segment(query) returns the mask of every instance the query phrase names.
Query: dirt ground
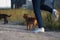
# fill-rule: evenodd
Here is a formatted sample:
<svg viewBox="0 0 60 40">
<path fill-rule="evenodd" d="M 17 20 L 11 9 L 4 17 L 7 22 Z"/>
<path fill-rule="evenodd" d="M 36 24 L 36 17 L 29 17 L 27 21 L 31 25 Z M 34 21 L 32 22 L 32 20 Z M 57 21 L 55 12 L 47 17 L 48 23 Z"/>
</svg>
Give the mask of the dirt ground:
<svg viewBox="0 0 60 40">
<path fill-rule="evenodd" d="M 51 31 L 42 33 L 33 33 L 24 29 L 26 29 L 26 26 L 16 25 L 7 25 L 9 24 L 1 25 L 0 23 L 0 40 L 60 40 L 60 32 L 55 32 Z"/>
</svg>

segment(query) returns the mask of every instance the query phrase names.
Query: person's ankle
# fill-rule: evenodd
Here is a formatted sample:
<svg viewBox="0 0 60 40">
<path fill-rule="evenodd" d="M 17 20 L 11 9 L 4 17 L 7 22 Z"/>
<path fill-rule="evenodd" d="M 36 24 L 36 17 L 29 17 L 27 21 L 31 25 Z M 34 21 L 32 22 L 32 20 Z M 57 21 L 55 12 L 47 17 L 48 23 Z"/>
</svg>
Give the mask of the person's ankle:
<svg viewBox="0 0 60 40">
<path fill-rule="evenodd" d="M 53 9 L 53 11 L 52 15 L 54 20 L 57 21 L 59 19 L 59 15 L 57 10 L 55 9 Z"/>
</svg>

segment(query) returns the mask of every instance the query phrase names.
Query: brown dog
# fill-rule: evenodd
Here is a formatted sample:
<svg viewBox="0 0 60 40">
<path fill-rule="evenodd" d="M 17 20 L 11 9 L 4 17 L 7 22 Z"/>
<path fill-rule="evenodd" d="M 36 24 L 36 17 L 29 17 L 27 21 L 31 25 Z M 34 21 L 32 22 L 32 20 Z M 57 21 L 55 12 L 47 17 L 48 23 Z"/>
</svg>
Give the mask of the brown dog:
<svg viewBox="0 0 60 40">
<path fill-rule="evenodd" d="M 25 14 L 23 15 L 25 16 L 23 16 L 27 24 L 27 30 L 31 30 L 34 26 L 34 30 L 37 26 L 37 22 L 36 18 L 29 16 L 31 15 Z"/>
</svg>

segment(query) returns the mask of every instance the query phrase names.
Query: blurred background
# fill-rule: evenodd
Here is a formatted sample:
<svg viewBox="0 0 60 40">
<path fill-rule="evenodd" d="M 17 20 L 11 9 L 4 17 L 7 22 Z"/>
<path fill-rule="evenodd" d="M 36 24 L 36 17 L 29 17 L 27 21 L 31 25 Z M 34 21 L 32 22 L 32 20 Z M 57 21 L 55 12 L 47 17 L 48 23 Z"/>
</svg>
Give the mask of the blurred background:
<svg viewBox="0 0 60 40">
<path fill-rule="evenodd" d="M 5 14 L 12 15 L 12 16 L 8 18 L 9 23 L 7 24 L 16 25 L 27 25 L 24 23 L 26 23 L 23 17 L 24 14 L 28 14 L 32 16 L 33 17 L 35 17 L 33 10 L 33 6 L 31 0 L 0 0 L 0 14 Z M 43 11 L 42 9 L 41 14 L 42 12 L 43 25 L 46 29 L 47 30 L 53 30 L 60 31 L 60 16 L 59 19 L 57 22 L 56 21 L 55 23 L 50 13 L 46 11 Z M 59 11 L 59 15 L 60 15 L 60 0 L 54 0 L 54 8 L 58 10 Z M 1 19 L 0 22 L 1 25 L 3 23 L 3 19 Z M 48 5 L 51 6 L 53 5 Z"/>
</svg>

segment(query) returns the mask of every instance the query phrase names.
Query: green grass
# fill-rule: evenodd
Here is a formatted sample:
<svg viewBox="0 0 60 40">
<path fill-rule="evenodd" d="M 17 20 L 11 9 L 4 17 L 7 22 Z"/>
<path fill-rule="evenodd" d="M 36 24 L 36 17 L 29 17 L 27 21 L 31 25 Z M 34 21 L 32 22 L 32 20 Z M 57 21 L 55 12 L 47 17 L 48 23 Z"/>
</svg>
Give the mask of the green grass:
<svg viewBox="0 0 60 40">
<path fill-rule="evenodd" d="M 5 10 L 0 10 L 0 14 L 4 14 L 13 15 L 9 18 L 8 19 L 8 20 L 14 22 L 12 21 L 23 22 L 22 24 L 24 24 L 24 20 L 23 16 L 24 14 L 28 14 L 32 16 L 33 17 L 35 17 L 33 10 L 23 9 L 9 9 Z M 60 30 L 60 18 L 59 16 L 59 20 L 56 22 L 55 23 L 50 13 L 45 11 L 42 11 L 42 13 L 43 25 L 44 27 L 49 29 L 52 30 Z M 60 11 L 59 14 L 60 16 Z"/>
<path fill-rule="evenodd" d="M 34 13 L 33 10 L 21 9 L 9 9 L 5 10 L 0 10 L 0 14 L 4 14 L 13 15 L 9 18 L 8 19 L 12 21 L 18 21 L 16 20 L 23 21 L 24 20 L 23 17 L 24 14 L 28 14 L 32 16 L 33 17 L 34 17 Z M 46 15 L 43 11 L 44 14 L 42 15 L 46 16 Z"/>
</svg>

